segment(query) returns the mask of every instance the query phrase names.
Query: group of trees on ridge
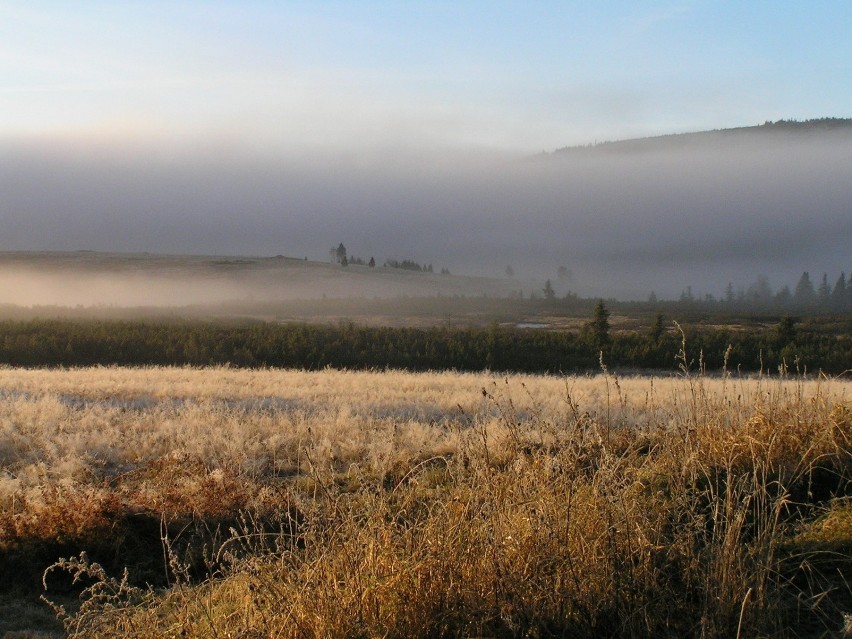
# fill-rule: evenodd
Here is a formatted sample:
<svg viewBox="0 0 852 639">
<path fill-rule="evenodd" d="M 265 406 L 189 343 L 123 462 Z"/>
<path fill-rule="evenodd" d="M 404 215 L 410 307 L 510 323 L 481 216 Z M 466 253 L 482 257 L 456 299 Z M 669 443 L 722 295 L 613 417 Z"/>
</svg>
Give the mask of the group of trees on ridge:
<svg viewBox="0 0 852 639">
<path fill-rule="evenodd" d="M 339 264 L 343 267 L 347 267 L 351 264 L 376 268 L 376 259 L 372 256 L 367 260 L 359 257 L 349 256 L 346 248 L 342 242 L 336 248 L 332 248 L 329 253 L 333 261 Z M 383 267 L 427 273 L 434 273 L 434 268 L 431 263 L 422 265 L 410 259 L 398 260 L 389 258 L 385 260 Z M 441 270 L 441 274 L 449 274 L 449 270 L 445 268 Z"/>
</svg>

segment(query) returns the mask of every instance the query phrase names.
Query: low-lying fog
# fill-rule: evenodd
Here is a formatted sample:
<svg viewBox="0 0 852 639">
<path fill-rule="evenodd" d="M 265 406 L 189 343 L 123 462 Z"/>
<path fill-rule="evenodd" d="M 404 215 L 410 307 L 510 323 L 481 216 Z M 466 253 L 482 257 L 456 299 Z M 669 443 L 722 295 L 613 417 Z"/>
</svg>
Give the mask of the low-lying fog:
<svg viewBox="0 0 852 639">
<path fill-rule="evenodd" d="M 721 294 L 728 281 L 743 286 L 763 274 L 774 288 L 795 283 L 802 271 L 836 276 L 852 267 L 852 126 L 841 130 L 671 138 L 654 144 L 602 146 L 530 158 L 488 154 L 378 153 L 319 158 L 276 157 L 225 144 L 159 145 L 156 141 L 120 146 L 71 142 L 0 142 L 0 250 L 77 250 L 292 257 L 328 261 L 328 250 L 343 241 L 351 257 L 410 260 L 459 273 L 505 278 L 510 265 L 517 283 L 553 279 L 557 292 L 645 299 L 652 290 L 660 297 L 675 297 L 689 285 L 695 294 Z M 134 302 L 194 303 L 209 298 L 197 285 L 176 280 L 167 269 L 146 278 L 129 271 L 115 279 L 96 273 L 21 284 L 24 273 L 7 266 L 0 272 L 1 302 L 74 304 L 106 299 L 117 305 Z M 220 296 L 242 298 L 258 294 L 238 278 L 212 272 L 203 281 Z M 295 277 L 291 283 L 275 282 L 282 295 L 317 289 Z M 377 282 L 365 294 L 389 293 L 388 281 Z M 342 295 L 352 291 L 352 279 L 339 283 Z M 560 265 L 570 270 L 571 277 L 556 278 Z"/>
<path fill-rule="evenodd" d="M 448 277 L 441 275 L 353 265 L 345 269 L 337 265 L 278 258 L 236 259 L 196 256 L 169 256 L 85 253 L 16 253 L 0 255 L 0 303 L 20 306 L 109 307 L 178 307 L 234 302 L 251 305 L 290 300 L 314 300 L 322 298 L 366 298 L 410 296 L 477 295 L 504 296 L 523 284 L 517 281 Z M 527 283 L 527 291 L 537 284 Z"/>
</svg>

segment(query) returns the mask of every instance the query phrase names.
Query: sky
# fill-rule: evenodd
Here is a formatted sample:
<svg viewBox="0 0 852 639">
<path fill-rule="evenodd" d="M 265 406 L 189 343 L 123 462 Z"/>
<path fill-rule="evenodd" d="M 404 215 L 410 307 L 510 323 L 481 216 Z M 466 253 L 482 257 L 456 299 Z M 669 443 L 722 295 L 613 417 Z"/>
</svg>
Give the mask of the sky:
<svg viewBox="0 0 852 639">
<path fill-rule="evenodd" d="M 0 136 L 189 137 L 212 135 L 299 152 L 375 147 L 440 147 L 496 149 L 529 152 L 601 140 L 756 124 L 768 120 L 848 115 L 852 98 L 852 4 L 845 0 L 830 2 L 505 2 L 501 1 L 421 2 L 179 2 L 36 2 L 0 2 Z"/>
<path fill-rule="evenodd" d="M 213 2 L 17 2 L 0 0 L 0 241 L 0 250 L 81 249 L 240 254 L 303 254 L 319 258 L 345 234 L 365 252 L 385 250 L 387 257 L 411 257 L 489 273 L 509 255 L 535 276 L 547 274 L 552 264 L 534 267 L 533 255 L 572 262 L 520 228 L 488 245 L 480 235 L 490 206 L 501 225 L 547 207 L 551 217 L 560 211 L 553 198 L 583 197 L 584 185 L 540 203 L 525 182 L 508 212 L 503 187 L 530 154 L 610 140 L 761 124 L 768 120 L 852 116 L 852 4 L 847 0 L 816 2 L 549 2 L 460 1 L 450 2 L 275 2 L 271 1 Z M 566 207 L 572 228 L 588 227 L 598 255 L 613 253 L 604 233 L 574 208 Z M 458 225 L 456 244 L 480 246 L 475 254 L 449 248 L 437 222 Z M 808 265 L 805 254 L 788 268 L 837 268 L 845 256 L 834 255 L 823 264 Z M 668 248 L 683 238 L 672 233 L 661 238 Z M 848 153 L 835 158 L 845 169 Z"/>
</svg>

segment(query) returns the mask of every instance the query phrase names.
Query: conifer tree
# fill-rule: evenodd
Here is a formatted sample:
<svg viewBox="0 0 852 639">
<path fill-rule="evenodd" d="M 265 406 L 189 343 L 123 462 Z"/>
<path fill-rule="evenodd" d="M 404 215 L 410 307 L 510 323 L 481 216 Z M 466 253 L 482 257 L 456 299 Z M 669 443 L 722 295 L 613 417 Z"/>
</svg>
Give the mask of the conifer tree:
<svg viewBox="0 0 852 639">
<path fill-rule="evenodd" d="M 611 343 L 609 319 L 610 314 L 604 304 L 603 300 L 600 300 L 595 307 L 592 320 L 584 327 L 585 338 L 599 351 L 607 351 Z"/>
<path fill-rule="evenodd" d="M 828 282 L 828 278 L 827 273 L 823 273 L 821 283 L 818 289 L 818 295 L 821 302 L 825 302 L 829 297 L 831 293 L 831 289 Z"/>
<path fill-rule="evenodd" d="M 832 294 L 832 301 L 833 305 L 836 310 L 841 310 L 844 306 L 847 295 L 847 291 L 848 285 L 846 281 L 845 273 L 841 271 L 840 275 L 835 284 Z"/>
<path fill-rule="evenodd" d="M 805 270 L 796 286 L 794 294 L 794 301 L 798 304 L 810 304 L 813 300 L 815 296 L 815 291 L 808 272 Z"/>
<path fill-rule="evenodd" d="M 796 329 L 796 319 L 788 315 L 785 315 L 776 327 L 775 332 L 777 345 L 781 348 L 795 341 L 797 332 Z"/>
<path fill-rule="evenodd" d="M 662 337 L 664 333 L 664 318 L 662 313 L 658 313 L 652 326 L 650 330 L 649 336 L 651 340 L 654 344 L 658 343 Z"/>
</svg>

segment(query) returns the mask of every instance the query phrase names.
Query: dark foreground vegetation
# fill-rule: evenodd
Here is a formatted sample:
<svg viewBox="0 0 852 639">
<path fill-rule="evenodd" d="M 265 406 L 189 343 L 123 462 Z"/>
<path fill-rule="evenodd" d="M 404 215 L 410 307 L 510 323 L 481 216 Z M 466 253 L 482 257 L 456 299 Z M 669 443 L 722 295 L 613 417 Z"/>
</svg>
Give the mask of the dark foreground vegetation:
<svg viewBox="0 0 852 639">
<path fill-rule="evenodd" d="M 684 364 L 683 343 L 688 344 L 687 363 L 710 371 L 777 372 L 780 366 L 790 371 L 841 374 L 852 366 L 852 332 L 849 319 L 798 322 L 790 317 L 781 318 L 774 324 L 756 324 L 748 330 L 692 324 L 680 326 L 658 316 L 648 325 L 622 331 L 610 331 L 607 311 L 603 311 L 578 331 L 556 331 L 497 327 L 433 328 L 368 327 L 345 323 L 334 325 L 282 324 L 255 322 L 45 320 L 0 322 L 0 363 L 13 366 L 172 365 L 262 367 L 375 369 L 493 371 L 540 373 L 568 373 L 599 369 L 601 355 L 609 368 L 673 371 Z"/>
</svg>

